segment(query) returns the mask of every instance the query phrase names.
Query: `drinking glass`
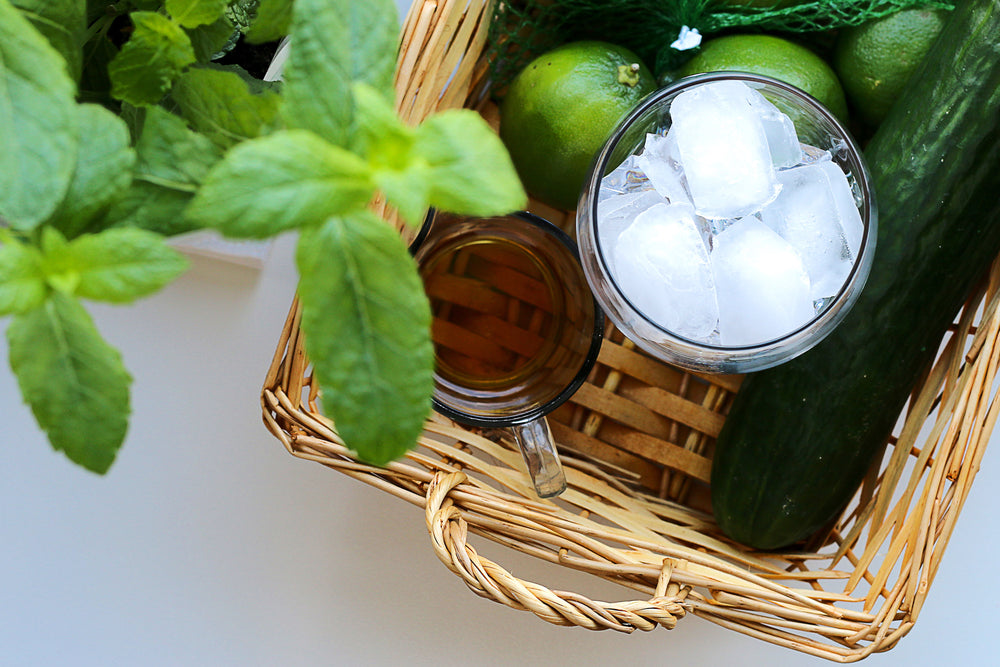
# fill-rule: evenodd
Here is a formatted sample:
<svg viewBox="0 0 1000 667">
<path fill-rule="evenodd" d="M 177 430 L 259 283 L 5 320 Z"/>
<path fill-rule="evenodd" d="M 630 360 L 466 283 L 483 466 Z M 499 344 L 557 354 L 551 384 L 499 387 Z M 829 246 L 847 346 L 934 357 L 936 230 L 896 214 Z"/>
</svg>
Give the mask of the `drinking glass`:
<svg viewBox="0 0 1000 667">
<path fill-rule="evenodd" d="M 651 355 L 686 369 L 705 372 L 742 373 L 763 369 L 791 359 L 817 344 L 842 320 L 862 289 L 870 269 L 874 252 L 877 214 L 868 172 L 860 150 L 848 132 L 836 118 L 816 100 L 797 88 L 770 77 L 738 72 L 718 72 L 681 79 L 649 96 L 621 121 L 597 156 L 582 190 L 577 213 L 577 240 L 586 277 L 601 307 L 622 333 Z M 649 134 L 669 137 L 671 105 L 679 95 L 700 85 L 720 81 L 740 81 L 756 91 L 793 121 L 800 142 L 825 153 L 823 159 L 834 163 L 846 174 L 862 224 L 857 253 L 845 281 L 833 297 L 816 303 L 816 314 L 796 328 L 780 336 L 750 344 L 724 345 L 715 340 L 701 340 L 673 331 L 653 319 L 626 294 L 612 269 L 612 250 L 601 215 L 602 180 L 628 158 L 641 152 Z M 810 160 L 816 156 L 803 153 L 803 159 Z"/>
<path fill-rule="evenodd" d="M 545 416 L 569 398 L 587 377 L 598 355 L 603 334 L 603 315 L 587 285 L 573 240 L 547 220 L 523 211 L 493 218 L 473 218 L 432 211 L 426 225 L 426 235 L 417 241 L 413 250 L 433 310 L 432 336 L 435 348 L 435 385 L 433 400 L 435 409 L 463 425 L 511 429 L 539 497 L 556 496 L 566 488 L 566 480 Z"/>
</svg>

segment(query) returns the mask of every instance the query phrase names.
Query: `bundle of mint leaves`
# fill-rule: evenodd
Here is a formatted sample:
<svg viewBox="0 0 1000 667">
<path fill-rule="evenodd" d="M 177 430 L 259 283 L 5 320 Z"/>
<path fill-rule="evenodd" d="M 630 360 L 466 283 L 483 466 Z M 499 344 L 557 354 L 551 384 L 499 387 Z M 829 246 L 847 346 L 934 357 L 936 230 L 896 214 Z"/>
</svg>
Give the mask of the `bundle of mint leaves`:
<svg viewBox="0 0 1000 667">
<path fill-rule="evenodd" d="M 400 31 L 395 3 L 385 0 L 0 0 L 0 315 L 6 322 L 10 365 L 25 400 L 52 445 L 77 464 L 102 475 L 110 468 L 128 432 L 131 378 L 118 351 L 102 338 L 84 304 L 89 300 L 125 304 L 161 289 L 184 271 L 188 261 L 165 241 L 168 236 L 209 227 L 231 237 L 257 239 L 296 232 L 301 326 L 325 411 L 357 458 L 380 465 L 399 457 L 414 445 L 430 408 L 433 368 L 429 306 L 417 271 L 400 233 L 370 210 L 373 197 L 379 192 L 408 225 L 420 225 L 429 207 L 480 217 L 522 209 L 527 199 L 501 142 L 476 112 L 444 110 L 414 127 L 403 123 L 395 113 L 393 79 Z M 266 84 L 228 55 L 236 44 L 266 44 L 288 35 L 292 42 L 283 82 Z"/>
</svg>

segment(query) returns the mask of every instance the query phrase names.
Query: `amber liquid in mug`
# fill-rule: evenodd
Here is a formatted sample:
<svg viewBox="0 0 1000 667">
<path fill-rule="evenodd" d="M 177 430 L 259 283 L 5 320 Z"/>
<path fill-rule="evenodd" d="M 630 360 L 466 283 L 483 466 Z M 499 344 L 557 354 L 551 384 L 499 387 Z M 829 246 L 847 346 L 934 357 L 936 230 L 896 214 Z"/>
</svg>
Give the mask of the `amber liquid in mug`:
<svg viewBox="0 0 1000 667">
<path fill-rule="evenodd" d="M 480 229 L 459 231 L 434 247 L 421 261 L 421 273 L 433 312 L 432 336 L 436 355 L 436 378 L 439 389 L 447 392 L 459 408 L 470 413 L 523 410 L 525 405 L 542 404 L 558 395 L 573 378 L 587 354 L 593 335 L 592 299 L 578 264 L 563 257 L 567 254 L 555 240 L 522 239 L 517 233 L 485 233 Z"/>
</svg>

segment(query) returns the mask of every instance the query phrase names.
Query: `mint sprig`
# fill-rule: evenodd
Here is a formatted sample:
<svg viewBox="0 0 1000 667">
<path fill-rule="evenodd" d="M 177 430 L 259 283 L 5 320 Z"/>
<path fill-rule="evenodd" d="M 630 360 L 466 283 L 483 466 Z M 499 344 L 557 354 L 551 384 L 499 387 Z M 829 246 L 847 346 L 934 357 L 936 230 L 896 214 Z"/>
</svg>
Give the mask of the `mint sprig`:
<svg viewBox="0 0 1000 667">
<path fill-rule="evenodd" d="M 296 254 L 305 347 L 321 390 L 321 407 L 359 459 L 383 465 L 413 446 L 430 409 L 433 369 L 429 306 L 417 269 L 399 233 L 369 209 L 379 194 L 411 225 L 420 224 L 430 206 L 473 215 L 500 214 L 524 207 L 526 197 L 503 145 L 482 119 L 471 111 L 445 111 L 414 127 L 401 121 L 392 107 L 399 20 L 391 0 L 261 0 L 254 14 L 243 0 L 126 0 L 99 8 L 82 0 L 0 0 L 0 289 L 0 317 L 6 318 L 10 362 L 23 396 L 54 448 L 88 469 L 102 474 L 112 464 L 128 430 L 131 378 L 116 350 L 101 337 L 83 304 L 91 300 L 125 304 L 161 289 L 183 271 L 188 262 L 165 243 L 165 237 L 198 228 L 213 228 L 234 238 L 266 238 L 293 231 L 299 235 Z M 292 45 L 285 82 L 264 84 L 237 66 L 210 62 L 238 39 L 251 44 L 289 35 Z"/>
<path fill-rule="evenodd" d="M 106 473 L 123 441 L 127 429 L 131 378 L 116 350 L 103 340 L 80 300 L 85 298 L 125 304 L 159 289 L 185 270 L 187 261 L 156 234 L 138 229 L 112 229 L 68 240 L 54 227 L 44 226 L 34 244 L 3 229 L 0 251 L 0 315 L 13 315 L 7 330 L 10 366 L 19 383 L 21 394 L 54 447 L 82 466 L 97 473 Z"/>
<path fill-rule="evenodd" d="M 292 229 L 299 229 L 299 291 L 306 348 L 322 390 L 324 408 L 358 458 L 382 465 L 411 448 L 428 413 L 433 374 L 429 310 L 417 271 L 399 235 L 367 210 L 367 204 L 379 190 L 409 224 L 419 224 L 429 206 L 441 206 L 455 212 L 484 215 L 502 213 L 524 207 L 526 197 L 503 145 L 481 117 L 469 110 L 440 114 L 413 128 L 401 122 L 390 104 L 397 23 L 392 2 L 359 3 L 297 0 L 292 21 L 292 47 L 281 112 L 290 128 L 234 146 L 208 176 L 186 213 L 194 224 L 215 227 L 234 237 L 261 238 Z"/>
<path fill-rule="evenodd" d="M 143 11 L 138 11 L 131 14 L 134 30 L 133 34 L 109 65 L 109 73 L 112 84 L 111 94 L 117 99 L 136 105 L 150 105 L 159 102 L 170 88 L 174 79 L 188 66 L 196 62 L 196 56 L 190 39 L 180 24 L 159 13 Z"/>
</svg>

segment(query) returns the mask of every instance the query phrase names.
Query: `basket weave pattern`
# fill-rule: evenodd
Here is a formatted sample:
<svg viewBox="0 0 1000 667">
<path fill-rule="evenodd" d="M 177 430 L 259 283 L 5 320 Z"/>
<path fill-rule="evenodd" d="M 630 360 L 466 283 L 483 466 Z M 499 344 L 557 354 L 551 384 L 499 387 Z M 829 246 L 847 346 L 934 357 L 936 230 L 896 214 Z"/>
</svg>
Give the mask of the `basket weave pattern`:
<svg viewBox="0 0 1000 667">
<path fill-rule="evenodd" d="M 262 403 L 265 424 L 293 456 L 320 463 L 423 508 L 432 546 L 441 561 L 477 594 L 556 624 L 626 632 L 673 627 L 688 612 L 756 638 L 836 661 L 849 662 L 892 647 L 914 624 L 978 467 L 997 416 L 994 382 L 1000 359 L 998 302 L 1000 264 L 995 264 L 988 281 L 971 296 L 943 343 L 937 362 L 914 391 L 883 458 L 837 523 L 796 552 L 756 553 L 726 539 L 711 518 L 708 486 L 713 442 L 740 377 L 694 375 L 648 358 L 610 326 L 597 364 L 587 383 L 549 419 L 565 463 L 569 489 L 554 502 L 535 497 L 519 454 L 503 433 L 465 429 L 436 414 L 429 419 L 417 449 L 384 469 L 353 460 L 328 419 L 322 415 L 299 328 L 299 304 L 293 303 L 264 383 Z M 497 111 L 486 96 L 488 67 L 482 58 L 491 10 L 489 0 L 415 1 L 404 27 L 397 74 L 397 101 L 401 116 L 415 122 L 437 110 L 468 105 L 495 123 Z M 625 586 L 637 600 L 606 603 L 520 579 L 480 554 L 469 541 L 470 534 Z M 572 214 L 535 204 L 531 210 L 572 232 Z"/>
</svg>

